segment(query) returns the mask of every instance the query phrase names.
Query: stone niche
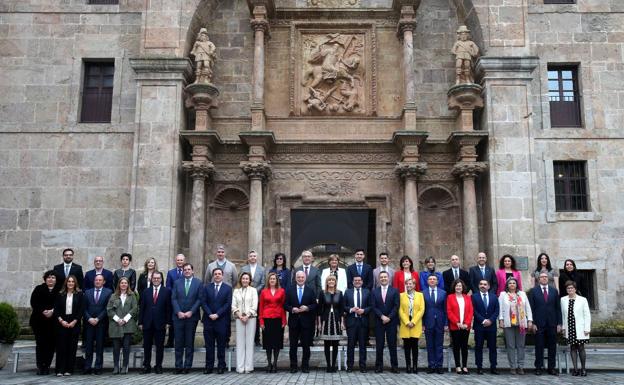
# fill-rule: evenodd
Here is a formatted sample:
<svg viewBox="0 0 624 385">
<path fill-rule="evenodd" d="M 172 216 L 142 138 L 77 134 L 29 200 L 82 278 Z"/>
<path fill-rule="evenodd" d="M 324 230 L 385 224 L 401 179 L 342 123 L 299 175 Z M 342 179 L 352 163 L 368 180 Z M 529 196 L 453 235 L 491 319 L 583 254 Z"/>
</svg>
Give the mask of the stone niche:
<svg viewBox="0 0 624 385">
<path fill-rule="evenodd" d="M 291 60 L 290 71 L 290 114 L 297 116 L 376 116 L 376 40 L 374 23 L 321 23 L 295 22 L 291 24 L 290 53 Z"/>
</svg>

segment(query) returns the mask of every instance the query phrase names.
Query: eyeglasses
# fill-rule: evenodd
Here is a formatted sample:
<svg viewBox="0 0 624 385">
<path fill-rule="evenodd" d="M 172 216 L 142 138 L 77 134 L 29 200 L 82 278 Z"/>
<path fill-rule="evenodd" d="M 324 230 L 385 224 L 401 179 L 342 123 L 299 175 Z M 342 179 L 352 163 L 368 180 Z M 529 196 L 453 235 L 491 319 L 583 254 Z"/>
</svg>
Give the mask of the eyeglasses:
<svg viewBox="0 0 624 385">
<path fill-rule="evenodd" d="M 73 256 L 73 254 L 65 254 L 62 256 Z"/>
</svg>

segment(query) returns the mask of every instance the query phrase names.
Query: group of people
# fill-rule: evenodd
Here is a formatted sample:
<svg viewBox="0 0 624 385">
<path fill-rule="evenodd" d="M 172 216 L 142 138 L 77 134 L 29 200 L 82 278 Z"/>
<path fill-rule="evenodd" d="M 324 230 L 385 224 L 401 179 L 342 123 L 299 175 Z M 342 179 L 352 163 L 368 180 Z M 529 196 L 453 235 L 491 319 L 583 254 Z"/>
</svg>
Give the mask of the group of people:
<svg viewBox="0 0 624 385">
<path fill-rule="evenodd" d="M 375 373 L 384 371 L 384 349 L 389 351 L 391 372 L 398 373 L 397 334 L 403 341 L 407 373 L 418 373 L 418 342 L 424 333 L 427 350 L 427 373 L 442 373 L 444 334 L 449 331 L 457 374 L 469 374 L 467 359 L 469 330 L 474 329 L 476 372 L 483 375 L 483 347 L 488 342 L 490 373 L 497 374 L 496 329 L 502 328 L 511 374 L 524 374 L 525 335 L 528 331 L 535 333 L 535 375 L 544 372 L 544 347 L 548 349 L 547 373 L 555 375 L 556 335 L 563 332 L 572 355 L 573 375 L 586 376 L 584 344 L 589 340 L 591 318 L 587 301 L 582 295 L 586 289 L 573 260 L 566 260 L 561 275 L 553 269 L 549 256 L 543 253 L 538 256 L 536 269 L 531 277 L 533 288 L 526 293 L 522 289 L 522 279 L 512 255 L 503 255 L 497 271 L 488 266 L 486 253 L 478 253 L 476 264 L 467 271 L 461 268 L 459 256 L 451 256 L 449 270 L 438 272 L 434 257 L 424 259 L 425 270 L 417 272 L 409 255 L 401 257 L 397 271 L 391 267 L 388 253 L 380 253 L 376 269 L 366 263 L 364 250 L 356 250 L 354 263 L 345 268 L 340 267 L 339 255 L 330 255 L 327 269 L 320 270 L 313 263 L 313 253 L 305 250 L 301 255 L 301 266 L 289 270 L 284 253 L 275 254 L 271 269 L 262 267 L 255 251 L 249 251 L 247 263 L 239 269 L 227 259 L 225 247 L 220 245 L 202 280 L 194 276 L 193 266 L 179 253 L 175 258 L 175 267 L 168 272 L 165 281 L 154 258 L 149 258 L 137 280 L 135 271 L 130 267 L 132 255 L 125 253 L 120 256 L 121 267 L 113 272 L 104 269 L 103 256 L 94 257 L 94 268 L 83 276 L 82 268 L 73 262 L 73 249 L 63 250 L 63 262 L 44 274 L 44 282 L 33 290 L 31 324 L 36 336 L 38 374 L 48 374 L 54 352 L 56 356 L 55 373 L 60 376 L 72 375 L 82 323 L 85 356 L 84 373 L 101 374 L 104 340 L 107 333 L 113 342 L 114 374 L 127 373 L 131 339 L 139 328 L 143 333 L 144 360 L 142 373 L 161 373 L 166 333 L 175 348 L 175 374 L 187 374 L 193 365 L 195 331 L 201 318 L 206 348 L 205 374 L 215 371 L 219 374 L 225 372 L 225 350 L 231 335 L 231 323 L 235 320 L 236 369 L 240 374 L 254 371 L 254 352 L 262 330 L 262 344 L 267 356 L 266 372 L 275 373 L 287 325 L 289 336 L 290 372 L 309 372 L 310 347 L 316 334 L 323 341 L 327 372 L 337 371 L 338 342 L 347 335 L 347 372 L 354 371 L 355 347 L 359 348 L 359 371 L 367 373 L 367 347 L 370 321 L 375 332 Z M 151 366 L 153 345 L 156 351 L 155 366 Z M 299 346 L 302 351 L 301 365 L 297 360 Z"/>
</svg>

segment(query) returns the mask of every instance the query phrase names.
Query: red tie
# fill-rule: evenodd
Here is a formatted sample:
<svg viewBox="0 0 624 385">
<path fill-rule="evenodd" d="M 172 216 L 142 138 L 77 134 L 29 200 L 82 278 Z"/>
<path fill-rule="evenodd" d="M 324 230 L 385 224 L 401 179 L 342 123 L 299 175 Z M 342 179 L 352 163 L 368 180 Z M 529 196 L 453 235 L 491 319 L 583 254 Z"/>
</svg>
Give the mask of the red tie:
<svg viewBox="0 0 624 385">
<path fill-rule="evenodd" d="M 547 288 L 543 288 L 543 294 L 545 303 L 546 302 L 548 302 L 548 293 Z"/>
<path fill-rule="evenodd" d="M 158 295 L 158 288 L 154 288 L 153 303 L 155 304 L 157 303 Z"/>
</svg>

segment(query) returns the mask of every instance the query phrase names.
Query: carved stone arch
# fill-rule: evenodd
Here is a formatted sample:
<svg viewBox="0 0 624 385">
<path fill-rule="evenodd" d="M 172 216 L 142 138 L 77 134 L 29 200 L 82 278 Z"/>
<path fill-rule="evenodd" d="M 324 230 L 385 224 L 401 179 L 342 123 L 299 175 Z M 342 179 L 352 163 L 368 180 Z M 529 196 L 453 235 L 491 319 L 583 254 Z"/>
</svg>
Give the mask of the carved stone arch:
<svg viewBox="0 0 624 385">
<path fill-rule="evenodd" d="M 247 191 L 239 186 L 233 185 L 225 185 L 218 188 L 215 192 L 213 202 L 212 204 L 214 208 L 223 209 L 238 210 L 247 209 L 249 205 L 249 199 Z"/>
<path fill-rule="evenodd" d="M 442 185 L 437 184 L 435 185 L 427 186 L 419 190 L 418 203 L 419 207 L 427 209 L 430 208 L 440 208 L 445 209 L 451 207 L 459 206 L 458 201 L 453 191 L 447 187 Z M 433 204 L 437 207 L 427 207 L 428 204 Z M 447 194 L 440 194 L 437 190 L 441 190 Z"/>
<path fill-rule="evenodd" d="M 457 18 L 458 25 L 466 25 L 471 32 L 472 42 L 473 40 L 481 50 L 481 56 L 486 55 L 487 48 L 483 34 L 483 30 L 476 8 L 475 8 L 472 0 L 449 0 L 449 5 L 454 8 Z"/>
</svg>

